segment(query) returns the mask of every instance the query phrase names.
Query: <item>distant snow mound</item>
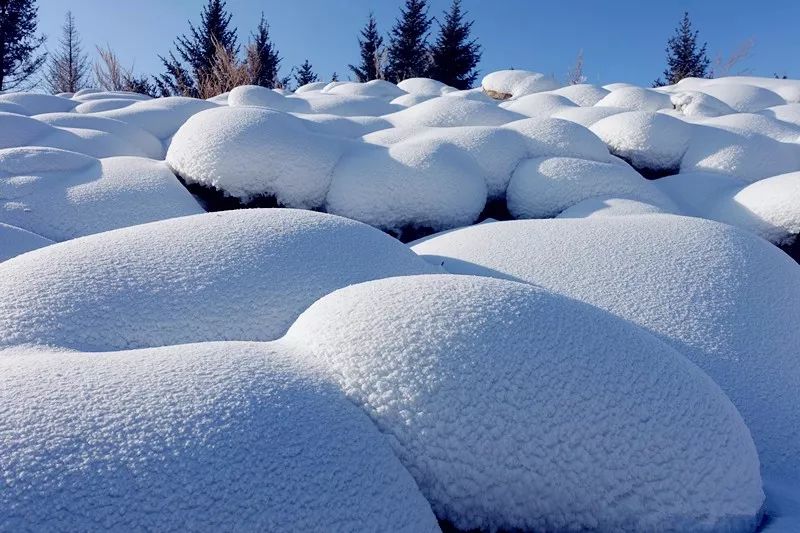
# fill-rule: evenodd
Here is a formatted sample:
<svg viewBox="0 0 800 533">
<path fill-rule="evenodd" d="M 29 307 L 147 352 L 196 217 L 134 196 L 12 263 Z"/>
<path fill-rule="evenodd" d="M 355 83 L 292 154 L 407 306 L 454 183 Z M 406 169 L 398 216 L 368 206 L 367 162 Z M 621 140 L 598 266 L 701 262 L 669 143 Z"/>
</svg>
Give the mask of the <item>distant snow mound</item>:
<svg viewBox="0 0 800 533">
<path fill-rule="evenodd" d="M 601 196 L 588 199 L 578 203 L 560 213 L 556 218 L 581 218 L 615 216 L 625 216 L 649 214 L 668 213 L 665 209 L 652 204 L 628 198 L 619 198 L 607 196 Z"/>
<path fill-rule="evenodd" d="M 35 93 L 12 92 L 0 94 L 0 104 L 15 104 L 25 109 L 27 115 L 32 115 L 46 113 L 71 111 L 77 106 L 79 102 L 66 98 L 51 95 Z"/>
<path fill-rule="evenodd" d="M 33 530 L 176 530 L 212 528 L 221 530 L 276 531 L 287 528 L 311 532 L 329 529 L 419 532 L 439 531 L 429 505 L 374 425 L 334 387 L 311 375 L 284 346 L 265 344 L 209 343 L 125 352 L 84 354 L 26 353 L 0 355 L 0 400 L 3 406 L 0 452 L 4 487 L 0 494 L 0 529 L 10 531 Z"/>
<path fill-rule="evenodd" d="M 800 469 L 800 359 L 796 356 L 800 340 L 800 269 L 786 254 L 759 238 L 737 228 L 701 219 L 666 215 L 496 222 L 457 230 L 426 240 L 412 248 L 450 272 L 504 277 L 528 282 L 600 307 L 648 329 L 680 351 L 712 377 L 738 408 L 752 433 L 764 469 Z"/>
<path fill-rule="evenodd" d="M 516 218 L 549 218 L 557 215 L 569 207 L 589 198 L 611 195 L 631 197 L 642 201 L 660 204 L 669 202 L 659 190 L 628 166 L 566 157 L 546 157 L 522 161 L 514 172 L 507 191 L 508 210 Z"/>
<path fill-rule="evenodd" d="M 273 195 L 284 207 L 313 208 L 323 205 L 333 169 L 343 152 L 344 146 L 340 139 L 315 133 L 306 126 L 306 122 L 291 115 L 270 109 L 250 107 L 222 107 L 202 112 L 189 119 L 174 136 L 166 157 L 168 165 L 188 183 L 196 183 L 220 190 L 229 195 L 246 200 L 259 195 Z"/>
<path fill-rule="evenodd" d="M 664 529 L 749 531 L 755 526 L 763 500 L 758 460 L 749 432 L 729 400 L 707 376 L 672 349 L 634 326 L 598 309 L 525 284 L 479 277 L 439 275 L 392 278 L 346 287 L 319 300 L 298 318 L 284 340 L 308 349 L 297 354 L 323 366 L 354 403 L 362 407 L 388 439 L 440 519 L 448 520 L 461 530 L 660 530 Z"/>
<path fill-rule="evenodd" d="M 187 190 L 178 181 L 163 162 L 144 158 L 116 157 L 99 160 L 77 153 L 49 148 L 26 147 L 0 151 L 0 197 L 4 198 L 0 206 L 0 222 L 20 227 L 55 241 L 61 241 L 114 229 L 170 218 L 201 213 L 202 209 Z"/>
<path fill-rule="evenodd" d="M 455 98 L 448 95 L 427 100 L 414 106 L 383 117 L 396 127 L 418 127 L 422 126 L 435 127 L 478 126 L 497 126 L 526 117 L 524 115 L 503 109 L 492 103 L 482 102 L 464 98 Z"/>
<path fill-rule="evenodd" d="M 522 70 L 503 70 L 490 73 L 484 77 L 481 83 L 483 91 L 494 99 L 503 100 L 519 97 L 534 93 L 558 89 L 561 85 L 552 78 L 539 73 Z"/>
<path fill-rule="evenodd" d="M 121 108 L 98 113 L 96 115 L 115 119 L 135 125 L 149 132 L 162 141 L 169 139 L 191 116 L 204 110 L 219 107 L 214 102 L 185 97 L 174 96 L 143 101 Z"/>
<path fill-rule="evenodd" d="M 601 107 L 613 107 L 620 108 L 631 111 L 650 111 L 654 112 L 663 109 L 672 109 L 672 103 L 669 95 L 655 90 L 638 87 L 622 87 L 612 91 L 594 105 Z"/>
<path fill-rule="evenodd" d="M 551 94 L 562 96 L 573 102 L 577 105 L 582 107 L 593 106 L 603 98 L 608 95 L 610 91 L 601 87 L 589 84 L 573 84 L 551 91 Z"/>
<path fill-rule="evenodd" d="M 309 211 L 251 209 L 193 216 L 126 228 L 61 243 L 0 263 L 0 346 L 30 343 L 93 351 L 115 350 L 217 340 L 271 340 L 281 336 L 293 321 L 311 303 L 328 292 L 350 284 L 383 277 L 437 272 L 435 268 L 415 256 L 406 246 L 373 228 L 347 219 Z"/>
</svg>

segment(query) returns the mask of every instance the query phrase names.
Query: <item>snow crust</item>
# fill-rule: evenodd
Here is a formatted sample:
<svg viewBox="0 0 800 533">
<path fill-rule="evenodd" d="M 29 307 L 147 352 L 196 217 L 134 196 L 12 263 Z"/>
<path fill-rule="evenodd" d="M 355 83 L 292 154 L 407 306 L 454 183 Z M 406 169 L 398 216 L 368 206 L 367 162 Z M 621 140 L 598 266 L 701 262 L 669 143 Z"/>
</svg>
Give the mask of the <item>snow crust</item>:
<svg viewBox="0 0 800 533">
<path fill-rule="evenodd" d="M 747 530 L 755 525 L 763 499 L 756 453 L 747 430 L 733 406 L 712 381 L 678 353 L 636 327 L 595 308 L 525 284 L 479 277 L 438 275 L 391 278 L 350 286 L 320 299 L 298 318 L 284 340 L 307 349 L 297 353 L 323 365 L 353 403 L 361 406 L 386 436 L 437 514 L 462 529 L 597 530 Z"/>
<path fill-rule="evenodd" d="M 798 447 L 800 440 L 800 361 L 796 355 L 800 339 L 800 305 L 800 270 L 791 259 L 775 247 L 745 231 L 711 221 L 668 215 L 638 216 L 496 222 L 457 230 L 424 241 L 412 249 L 451 272 L 494 276 L 521 280 L 590 303 L 646 328 L 670 344 L 710 375 L 732 400 L 747 423 L 759 451 L 761 464 L 767 469 L 800 471 Z"/>
<path fill-rule="evenodd" d="M 39 344 L 88 351 L 117 350 L 216 340 L 272 340 L 281 336 L 303 310 L 322 295 L 349 284 L 390 276 L 438 272 L 399 242 L 369 226 L 335 216 L 307 211 L 283 209 L 255 209 L 204 214 L 130 227 L 58 244 L 0 263 L 0 345 Z"/>
<path fill-rule="evenodd" d="M 23 229 L 0 222 L 0 262 L 4 261 L 11 258 L 29 251 L 47 246 L 54 242 L 41 236 Z"/>
</svg>

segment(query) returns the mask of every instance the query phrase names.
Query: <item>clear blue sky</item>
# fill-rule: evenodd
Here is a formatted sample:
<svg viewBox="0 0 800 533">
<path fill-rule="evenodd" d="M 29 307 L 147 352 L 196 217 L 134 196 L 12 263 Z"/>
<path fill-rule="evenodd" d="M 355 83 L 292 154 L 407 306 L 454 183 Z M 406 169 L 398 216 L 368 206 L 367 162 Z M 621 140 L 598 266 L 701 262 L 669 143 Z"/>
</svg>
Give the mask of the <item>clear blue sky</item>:
<svg viewBox="0 0 800 533">
<path fill-rule="evenodd" d="M 580 48 L 584 50 L 585 72 L 590 82 L 602 84 L 619 81 L 648 85 L 664 68 L 664 45 L 684 10 L 688 10 L 703 40 L 708 41 L 710 57 L 731 54 L 745 39 L 754 38 L 755 46 L 742 66 L 753 74 L 770 76 L 776 72 L 800 79 L 800 0 L 657 0 L 593 0 L 463 0 L 463 4 L 475 21 L 474 32 L 484 49 L 480 67 L 481 73 L 511 67 L 565 76 Z M 248 35 L 257 24 L 260 13 L 264 11 L 271 26 L 272 36 L 282 55 L 284 71 L 308 58 L 324 80 L 335 70 L 343 80 L 347 78 L 347 63 L 358 61 L 357 33 L 372 9 L 383 32 L 389 30 L 403 0 L 227 0 L 241 38 Z M 86 49 L 94 53 L 94 44 L 110 44 L 127 64 L 134 63 L 138 72 L 155 73 L 161 71 L 157 55 L 170 51 L 174 37 L 187 30 L 187 19 L 197 23 L 204 0 L 39 0 L 40 31 L 49 36 L 49 46 L 55 46 L 66 10 L 72 10 Z M 431 14 L 439 15 L 450 0 L 431 0 Z"/>
</svg>

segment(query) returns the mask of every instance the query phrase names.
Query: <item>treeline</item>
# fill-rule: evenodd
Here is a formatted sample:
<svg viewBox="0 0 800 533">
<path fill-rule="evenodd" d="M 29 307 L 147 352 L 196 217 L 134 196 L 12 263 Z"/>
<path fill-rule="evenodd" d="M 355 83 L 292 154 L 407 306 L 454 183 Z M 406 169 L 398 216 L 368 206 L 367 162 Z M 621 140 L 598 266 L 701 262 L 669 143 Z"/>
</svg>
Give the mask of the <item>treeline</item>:
<svg viewBox="0 0 800 533">
<path fill-rule="evenodd" d="M 316 73 L 310 59 L 281 73 L 283 60 L 270 34 L 270 27 L 263 13 L 256 28 L 241 42 L 225 0 L 207 0 L 197 26 L 190 22 L 188 32 L 175 38 L 173 50 L 159 57 L 165 71 L 155 76 L 134 73 L 133 67 L 125 67 L 110 46 L 96 48 L 97 59 L 92 63 L 83 48 L 73 15 L 68 11 L 56 49 L 48 55 L 44 50 L 45 37 L 37 35 L 37 0 L 0 0 L 0 91 L 28 90 L 41 85 L 53 93 L 72 92 L 88 87 L 114 91 L 131 91 L 158 96 L 178 95 L 207 98 L 223 93 L 239 85 L 250 84 L 279 89 L 291 89 L 316 81 L 339 81 L 336 71 L 324 79 Z M 396 83 L 412 77 L 429 77 L 459 89 L 471 88 L 477 79 L 482 47 L 472 35 L 473 21 L 469 20 L 460 0 L 453 0 L 448 8 L 438 19 L 430 15 L 428 0 L 406 0 L 387 35 L 382 34 L 372 12 L 358 35 L 359 60 L 348 66 L 348 77 L 360 82 L 381 79 Z M 707 43 L 701 43 L 686 12 L 667 45 L 667 68 L 653 86 L 675 83 L 686 77 L 712 77 L 732 74 L 732 67 L 750 52 L 751 40 L 724 61 L 720 57 L 713 68 L 707 54 Z M 585 83 L 587 79 L 583 72 L 583 51 L 565 78 L 568 83 Z"/>
</svg>

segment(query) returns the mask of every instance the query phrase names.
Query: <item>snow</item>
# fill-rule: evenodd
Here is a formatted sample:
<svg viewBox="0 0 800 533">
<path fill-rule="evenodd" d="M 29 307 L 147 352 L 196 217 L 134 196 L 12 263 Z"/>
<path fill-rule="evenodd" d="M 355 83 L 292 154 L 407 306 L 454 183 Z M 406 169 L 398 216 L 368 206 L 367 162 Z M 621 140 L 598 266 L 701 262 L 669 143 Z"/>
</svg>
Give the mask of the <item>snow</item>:
<svg viewBox="0 0 800 533">
<path fill-rule="evenodd" d="M 457 98 L 450 96 L 443 96 L 427 100 L 409 108 L 384 116 L 394 127 L 418 127 L 422 126 L 435 127 L 478 126 L 498 126 L 516 120 L 524 118 L 524 115 L 505 110 L 492 103 L 482 102 L 464 98 Z"/>
<path fill-rule="evenodd" d="M 70 111 L 75 108 L 79 102 L 57 96 L 34 93 L 13 92 L 0 94 L 0 104 L 8 103 L 20 106 L 26 110 L 29 115 L 45 113 Z"/>
<path fill-rule="evenodd" d="M 723 102 L 738 112 L 748 113 L 760 111 L 769 107 L 786 104 L 787 102 L 776 93 L 767 89 L 750 85 L 742 84 L 714 84 L 702 88 L 703 92 Z"/>
<path fill-rule="evenodd" d="M 640 200 L 658 204 L 669 202 L 657 188 L 628 166 L 566 157 L 545 157 L 523 160 L 513 173 L 507 192 L 508 209 L 515 218 L 545 218 L 554 217 L 569 207 L 589 198 L 611 195 L 631 197 Z"/>
<path fill-rule="evenodd" d="M 800 361 L 797 357 L 797 347 L 800 343 L 800 269 L 788 256 L 762 239 L 733 227 L 701 219 L 664 215 L 496 222 L 462 229 L 426 240 L 412 249 L 451 272 L 496 276 L 524 281 L 590 303 L 650 330 L 708 373 L 731 399 L 748 425 L 758 449 L 762 466 L 769 470 L 800 472 L 798 445 L 800 441 Z"/>
<path fill-rule="evenodd" d="M 530 157 L 534 157 L 551 155 L 556 156 L 574 157 L 599 161 L 609 162 L 613 160 L 604 142 L 588 129 L 576 123 L 565 120 L 549 118 L 551 119 L 526 119 L 509 123 L 504 127 L 519 132 L 524 137 L 527 143 Z"/>
<path fill-rule="evenodd" d="M 246 85 L 237 87 L 231 90 L 227 99 L 227 104 L 232 107 L 239 106 L 252 106 L 267 107 L 273 109 L 286 111 L 300 108 L 300 105 L 292 106 L 292 102 L 284 96 L 273 90 L 260 86 Z"/>
<path fill-rule="evenodd" d="M 516 99 L 501 103 L 500 107 L 529 117 L 542 118 L 548 118 L 556 112 L 574 107 L 574 103 L 566 97 L 548 93 L 536 93 L 521 97 Z"/>
<path fill-rule="evenodd" d="M 273 195 L 279 203 L 288 207 L 313 208 L 323 205 L 334 167 L 346 148 L 340 139 L 315 133 L 307 128 L 304 121 L 285 113 L 264 108 L 248 107 L 220 107 L 199 113 L 188 120 L 175 135 L 168 150 L 166 160 L 172 170 L 189 183 L 197 183 L 223 191 L 228 195 L 246 200 L 259 195 Z"/>
<path fill-rule="evenodd" d="M 2 262 L 26 252 L 47 246 L 54 242 L 34 233 L 25 230 L 8 224 L 0 223 L 0 262 Z"/>
<path fill-rule="evenodd" d="M 680 168 L 681 160 L 689 145 L 692 131 L 691 126 L 678 119 L 659 113 L 639 111 L 633 111 L 616 114 L 598 121 L 591 126 L 590 130 L 606 143 L 612 153 L 630 162 L 635 168 L 661 171 Z"/>
<path fill-rule="evenodd" d="M 716 385 L 685 358 L 642 330 L 595 308 L 525 284 L 479 277 L 438 275 L 391 278 L 350 286 L 323 297 L 299 317 L 285 337 L 309 362 L 320 363 L 353 403 L 361 407 L 385 435 L 440 519 L 447 519 L 461 530 L 662 530 L 666 529 L 750 531 L 757 523 L 763 498 L 757 457 L 749 433 L 735 409 Z"/>
<path fill-rule="evenodd" d="M 608 196 L 601 196 L 584 200 L 561 212 L 556 218 L 583 218 L 590 217 L 623 216 L 664 213 L 669 212 L 664 209 L 649 203 L 639 201 L 628 198 L 620 198 Z"/>
<path fill-rule="evenodd" d="M 522 70 L 503 70 L 490 73 L 483 78 L 481 84 L 483 91 L 498 99 L 518 98 L 530 94 L 558 89 L 560 86 L 554 79 L 539 73 Z"/>
<path fill-rule="evenodd" d="M 414 255 L 406 246 L 377 230 L 354 221 L 315 212 L 284 209 L 253 209 L 204 214 L 125 228 L 61 243 L 0 263 L 0 346 L 31 343 L 89 351 L 117 350 L 216 340 L 272 340 L 281 336 L 303 310 L 322 295 L 349 284 L 390 276 L 430 273 L 438 270 Z"/>
<path fill-rule="evenodd" d="M 657 111 L 661 109 L 672 109 L 672 104 L 669 95 L 650 89 L 638 87 L 622 87 L 613 90 L 594 105 L 601 107 L 616 107 L 631 111 Z"/>
<path fill-rule="evenodd" d="M 28 147 L 0 151 L 0 221 L 23 228 L 55 241 L 60 241 L 109 230 L 169 218 L 199 213 L 203 210 L 172 174 L 164 163 L 143 158 L 117 157 L 99 160 L 79 154 L 50 148 Z"/>
<path fill-rule="evenodd" d="M 800 234 L 800 172 L 794 172 L 764 179 L 743 187 L 732 194 L 721 198 L 717 204 L 713 204 L 705 216 L 746 229 L 776 244 L 788 244 Z"/>
<path fill-rule="evenodd" d="M 574 107 L 572 108 L 566 108 L 556 111 L 552 117 L 577 123 L 588 128 L 593 124 L 607 117 L 627 111 L 625 109 L 613 107 Z"/>
<path fill-rule="evenodd" d="M 139 127 L 149 132 L 162 141 L 172 136 L 179 128 L 185 122 L 193 115 L 207 109 L 217 107 L 217 104 L 208 101 L 185 97 L 174 96 L 138 102 L 127 107 L 97 113 L 97 115 L 122 121 Z"/>
<path fill-rule="evenodd" d="M 731 114 L 736 112 L 730 106 L 718 99 L 705 93 L 694 91 L 682 91 L 671 95 L 670 98 L 674 108 L 678 113 L 690 119 L 705 118 Z"/>
<path fill-rule="evenodd" d="M 746 181 L 721 174 L 706 172 L 686 172 L 662 178 L 652 182 L 677 205 L 682 214 L 699 217 L 709 218 L 709 209 L 726 196 L 731 196 L 740 188 L 747 184 Z"/>
<path fill-rule="evenodd" d="M 398 88 L 412 95 L 433 96 L 441 96 L 458 90 L 438 81 L 427 78 L 408 78 L 396 84 Z"/>
<path fill-rule="evenodd" d="M 392 99 L 407 93 L 403 89 L 388 81 L 376 79 L 364 83 L 354 82 L 341 83 L 329 88 L 325 88 L 322 92 L 332 94 L 350 96 L 367 96 L 388 99 Z"/>
<path fill-rule="evenodd" d="M 580 107 L 593 106 L 603 98 L 608 95 L 610 91 L 601 87 L 589 84 L 573 84 L 549 92 L 552 94 L 565 97 Z"/>
<path fill-rule="evenodd" d="M 276 344 L 214 343 L 112 353 L 75 354 L 22 352 L 0 357 L 0 399 L 4 412 L 0 435 L 0 470 L 5 483 L 0 495 L 0 530 L 171 530 L 202 529 L 275 531 L 287 528 L 314 531 L 329 529 L 388 531 L 439 531 L 429 505 L 374 425 L 335 388 L 299 364 L 289 348 Z"/>
<path fill-rule="evenodd" d="M 337 163 L 324 208 L 329 212 L 357 220 L 387 230 L 398 232 L 407 227 L 429 228 L 435 231 L 461 226 L 476 221 L 487 200 L 487 184 L 471 157 L 442 138 L 419 139 L 413 138 L 387 147 L 366 145 L 350 151 Z"/>
<path fill-rule="evenodd" d="M 768 108 L 760 112 L 762 114 L 766 116 L 770 116 L 778 120 L 800 127 L 800 104 L 795 103 L 793 104 L 789 104 Z"/>
</svg>

